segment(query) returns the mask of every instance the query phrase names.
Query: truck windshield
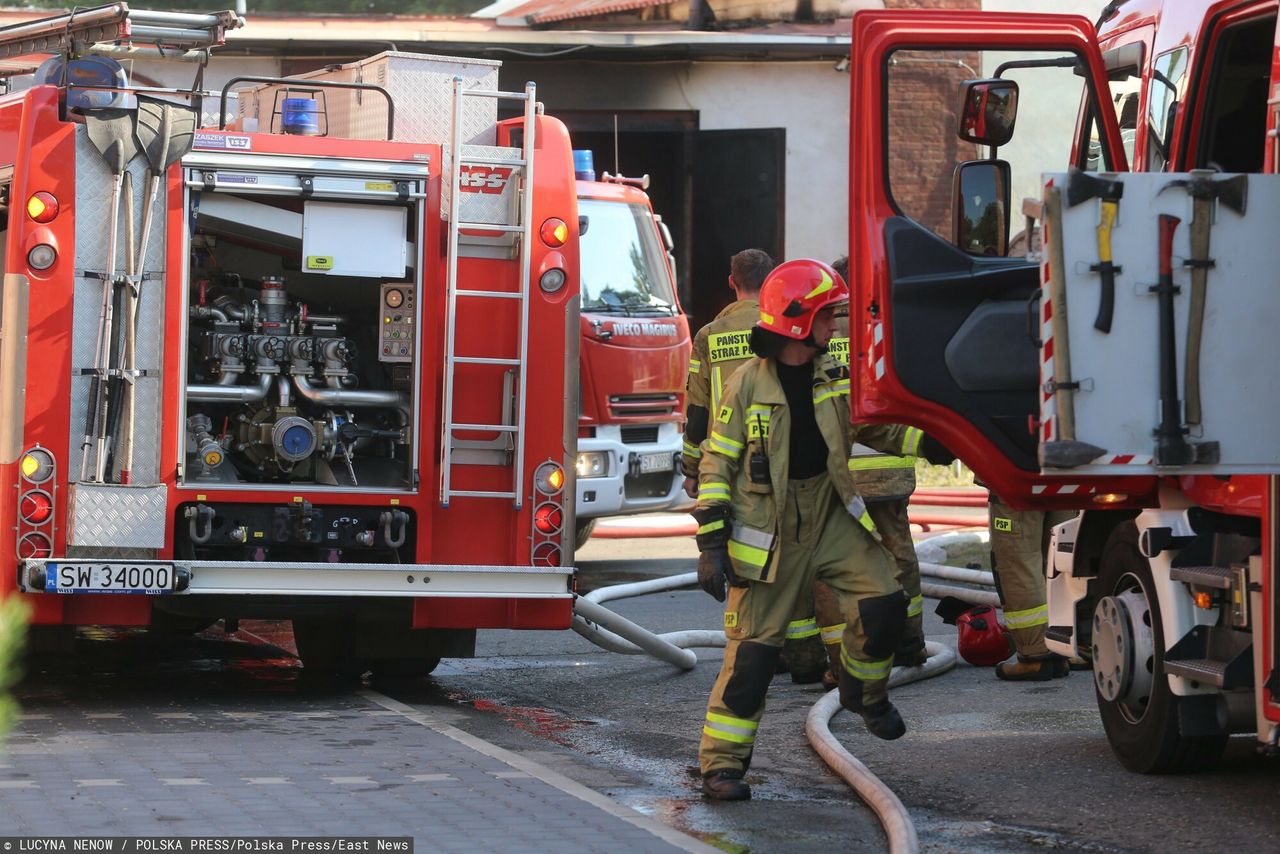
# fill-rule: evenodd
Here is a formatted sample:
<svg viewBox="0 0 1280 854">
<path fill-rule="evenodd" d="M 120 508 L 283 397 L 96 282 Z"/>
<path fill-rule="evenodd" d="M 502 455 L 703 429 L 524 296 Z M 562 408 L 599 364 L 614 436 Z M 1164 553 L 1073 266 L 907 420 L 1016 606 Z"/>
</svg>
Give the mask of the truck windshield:
<svg viewBox="0 0 1280 854">
<path fill-rule="evenodd" d="M 631 314 L 652 313 L 671 315 L 676 313 L 675 298 L 664 255 L 649 211 L 641 205 L 580 199 L 579 212 L 589 218 L 589 226 L 581 241 L 581 288 L 582 310 Z"/>
</svg>

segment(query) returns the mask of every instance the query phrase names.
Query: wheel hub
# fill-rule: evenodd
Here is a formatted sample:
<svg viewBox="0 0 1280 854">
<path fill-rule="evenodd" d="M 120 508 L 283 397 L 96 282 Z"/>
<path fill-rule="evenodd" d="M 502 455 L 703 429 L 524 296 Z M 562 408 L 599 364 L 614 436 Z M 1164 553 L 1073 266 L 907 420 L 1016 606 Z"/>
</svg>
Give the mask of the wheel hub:
<svg viewBox="0 0 1280 854">
<path fill-rule="evenodd" d="M 1092 649 L 1095 684 L 1102 699 L 1122 706 L 1128 718 L 1136 721 L 1143 716 L 1149 703 L 1154 676 L 1154 643 L 1150 608 L 1142 589 L 1138 586 L 1101 599 L 1096 606 L 1093 622 Z"/>
</svg>

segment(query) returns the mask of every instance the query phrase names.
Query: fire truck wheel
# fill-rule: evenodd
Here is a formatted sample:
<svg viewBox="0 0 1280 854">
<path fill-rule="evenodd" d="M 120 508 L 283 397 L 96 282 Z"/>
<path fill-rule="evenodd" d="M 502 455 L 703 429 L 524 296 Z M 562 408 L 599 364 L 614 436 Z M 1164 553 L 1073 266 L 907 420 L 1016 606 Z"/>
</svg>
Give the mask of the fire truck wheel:
<svg viewBox="0 0 1280 854">
<path fill-rule="evenodd" d="M 311 680 L 358 679 L 363 670 L 355 656 L 354 620 L 336 617 L 293 618 L 293 633 L 298 655 L 302 662 L 304 678 Z"/>
<path fill-rule="evenodd" d="M 442 660 L 438 657 L 408 657 L 406 658 L 382 659 L 373 660 L 371 668 L 374 681 L 404 681 L 421 679 L 433 672 Z"/>
<path fill-rule="evenodd" d="M 594 519 L 578 520 L 576 524 L 575 535 L 575 551 L 583 547 L 590 537 L 598 520 Z"/>
<path fill-rule="evenodd" d="M 1148 560 L 1138 550 L 1137 525 L 1128 521 L 1112 532 L 1103 551 L 1099 573 L 1100 595 L 1094 614 L 1092 644 L 1095 695 L 1106 734 L 1115 755 L 1126 768 L 1137 773 L 1156 774 L 1189 771 L 1215 763 L 1225 748 L 1228 735 L 1182 735 L 1179 726 L 1179 705 L 1185 700 L 1171 692 L 1163 669 L 1164 650 L 1162 622 Z"/>
</svg>

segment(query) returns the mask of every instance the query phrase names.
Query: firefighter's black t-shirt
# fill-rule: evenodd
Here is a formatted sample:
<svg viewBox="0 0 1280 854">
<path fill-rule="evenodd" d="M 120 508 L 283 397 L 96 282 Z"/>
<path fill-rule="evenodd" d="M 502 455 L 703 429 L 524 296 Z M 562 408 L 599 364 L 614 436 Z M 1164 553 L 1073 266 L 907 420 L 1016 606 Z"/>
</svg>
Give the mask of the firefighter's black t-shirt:
<svg viewBox="0 0 1280 854">
<path fill-rule="evenodd" d="M 789 478 L 796 480 L 812 477 L 825 472 L 828 449 L 816 421 L 813 400 L 813 366 L 811 362 L 800 366 L 790 366 L 776 361 L 779 379 L 787 399 L 790 416 L 789 457 Z"/>
</svg>

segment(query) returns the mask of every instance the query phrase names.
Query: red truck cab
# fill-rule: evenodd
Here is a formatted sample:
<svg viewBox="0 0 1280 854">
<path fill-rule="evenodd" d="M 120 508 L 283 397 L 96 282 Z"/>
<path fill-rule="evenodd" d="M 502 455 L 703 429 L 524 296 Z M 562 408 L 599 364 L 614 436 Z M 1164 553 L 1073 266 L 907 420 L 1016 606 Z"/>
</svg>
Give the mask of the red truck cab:
<svg viewBox="0 0 1280 854">
<path fill-rule="evenodd" d="M 577 189 L 581 235 L 581 337 L 576 507 L 578 546 L 587 539 L 596 518 L 682 508 L 689 503 L 681 487 L 680 467 L 686 375 L 691 346 L 688 323 L 677 298 L 668 232 L 654 213 L 644 189 L 648 179 L 631 179 L 605 174 L 602 181 L 581 179 L 595 173 L 581 161 L 583 152 L 577 152 Z"/>
</svg>

